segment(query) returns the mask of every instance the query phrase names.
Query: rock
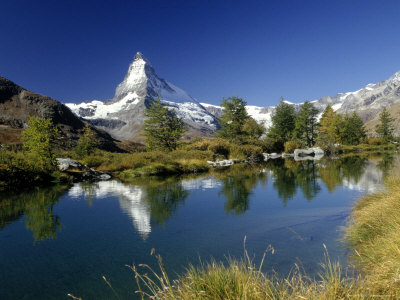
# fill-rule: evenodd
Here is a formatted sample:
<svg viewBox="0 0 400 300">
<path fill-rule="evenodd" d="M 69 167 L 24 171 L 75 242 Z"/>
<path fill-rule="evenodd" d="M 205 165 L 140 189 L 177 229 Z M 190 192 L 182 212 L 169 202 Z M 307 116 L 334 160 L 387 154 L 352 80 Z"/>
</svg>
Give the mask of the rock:
<svg viewBox="0 0 400 300">
<path fill-rule="evenodd" d="M 319 147 L 314 147 L 316 148 L 302 149 L 295 149 L 294 154 L 294 158 L 296 161 L 309 160 L 317 160 L 321 159 L 324 155 L 324 151 Z"/>
<path fill-rule="evenodd" d="M 108 174 L 102 174 L 96 177 L 100 180 L 103 181 L 111 179 L 111 176 Z"/>
<path fill-rule="evenodd" d="M 109 180 L 111 177 L 111 175 L 105 173 L 94 169 L 82 164 L 75 160 L 68 158 L 56 158 L 57 164 L 58 162 L 58 167 L 61 172 L 66 172 L 70 175 L 74 177 L 74 181 L 85 180 Z M 67 172 L 74 170 L 75 172 Z"/>
<path fill-rule="evenodd" d="M 75 160 L 73 160 L 69 158 L 56 158 L 56 162 L 57 160 L 59 170 L 63 172 L 68 170 L 70 169 L 74 169 L 83 170 L 87 168 L 88 167 L 84 165 Z"/>
<path fill-rule="evenodd" d="M 208 164 L 214 167 L 224 167 L 229 166 L 240 163 L 244 163 L 248 161 L 245 160 L 233 159 L 229 159 L 225 160 L 218 160 L 214 162 L 215 161 L 207 161 Z"/>
<path fill-rule="evenodd" d="M 281 156 L 281 154 L 273 153 L 269 154 L 267 153 L 263 153 L 264 158 L 264 162 L 265 161 L 269 159 L 273 159 L 280 158 Z"/>
</svg>

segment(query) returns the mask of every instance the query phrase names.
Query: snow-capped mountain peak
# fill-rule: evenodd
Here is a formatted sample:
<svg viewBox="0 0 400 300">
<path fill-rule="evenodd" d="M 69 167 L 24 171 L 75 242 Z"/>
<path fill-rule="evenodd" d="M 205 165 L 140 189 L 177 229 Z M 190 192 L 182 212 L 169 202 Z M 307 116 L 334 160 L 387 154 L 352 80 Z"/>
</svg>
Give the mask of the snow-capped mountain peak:
<svg viewBox="0 0 400 300">
<path fill-rule="evenodd" d="M 188 93 L 163 79 L 158 76 L 151 64 L 140 52 L 137 52 L 134 57 L 123 80 L 116 88 L 115 95 L 112 99 L 104 101 L 88 101 L 78 104 L 70 103 L 66 104 L 75 114 L 90 121 L 92 124 L 101 128 L 108 132 L 116 138 L 123 139 L 129 139 L 140 133 L 140 129 L 144 119 L 144 110 L 148 108 L 152 100 L 158 97 L 167 105 L 172 109 L 176 111 L 177 115 L 188 125 L 190 130 L 198 131 L 206 135 L 212 134 L 218 127 L 215 117 L 211 114 L 192 97 Z"/>
</svg>

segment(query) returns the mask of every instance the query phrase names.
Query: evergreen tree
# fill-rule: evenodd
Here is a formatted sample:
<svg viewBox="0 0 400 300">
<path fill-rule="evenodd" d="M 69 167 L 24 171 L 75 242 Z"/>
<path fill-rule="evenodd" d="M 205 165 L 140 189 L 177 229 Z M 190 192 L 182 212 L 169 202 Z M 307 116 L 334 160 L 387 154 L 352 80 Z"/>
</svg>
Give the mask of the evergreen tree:
<svg viewBox="0 0 400 300">
<path fill-rule="evenodd" d="M 85 123 L 84 131 L 78 142 L 75 150 L 78 155 L 81 156 L 85 156 L 89 155 L 93 153 L 98 144 L 96 137 L 94 133 L 91 129 L 89 124 Z"/>
<path fill-rule="evenodd" d="M 146 120 L 144 122 L 144 133 L 146 137 L 146 145 L 151 150 L 158 149 L 170 151 L 176 149 L 180 140 L 187 128 L 181 119 L 176 116 L 175 112 L 169 109 L 161 103 L 160 97 L 152 101 L 152 103 L 145 113 Z"/>
<path fill-rule="evenodd" d="M 277 105 L 274 114 L 272 117 L 272 124 L 268 132 L 268 138 L 275 140 L 278 145 L 277 147 L 277 151 L 283 150 L 283 145 L 292 138 L 294 128 L 295 128 L 296 115 L 294 107 L 291 105 L 282 101 Z"/>
<path fill-rule="evenodd" d="M 317 135 L 317 128 L 318 123 L 317 121 L 318 109 L 314 107 L 314 105 L 308 101 L 305 101 L 301 106 L 296 118 L 294 131 L 293 133 L 293 137 L 298 140 L 305 146 L 311 147 L 315 144 L 315 140 Z"/>
<path fill-rule="evenodd" d="M 393 140 L 393 134 L 394 128 L 392 124 L 394 119 L 392 118 L 391 117 L 389 112 L 384 108 L 379 117 L 380 122 L 381 123 L 376 126 L 376 132 L 380 138 L 381 138 L 384 143 L 388 143 Z"/>
<path fill-rule="evenodd" d="M 317 143 L 328 148 L 332 146 L 336 143 L 340 141 L 340 126 L 342 122 L 341 115 L 335 113 L 331 106 L 329 104 L 324 111 L 320 120 L 318 131 L 319 131 L 317 139 Z"/>
<path fill-rule="evenodd" d="M 52 144 L 55 140 L 59 133 L 58 129 L 55 127 L 50 119 L 39 117 L 30 117 L 27 124 L 27 128 L 22 132 L 22 137 L 24 141 L 23 147 L 25 151 L 34 157 L 35 161 L 35 165 L 45 172 L 50 171 L 55 169 L 57 165 L 54 154 L 52 150 Z"/>
<path fill-rule="evenodd" d="M 221 129 L 217 132 L 217 136 L 223 138 L 228 139 L 229 141 L 242 143 L 246 135 L 243 129 L 244 124 L 249 117 L 246 110 L 246 101 L 240 98 L 236 97 L 232 97 L 225 99 L 224 98 L 221 106 L 223 109 L 223 113 L 220 119 L 218 120 L 221 127 Z"/>
<path fill-rule="evenodd" d="M 259 124 L 252 118 L 248 117 L 245 121 L 242 128 L 243 132 L 243 133 L 250 141 L 253 140 L 258 140 L 265 132 L 265 128 L 263 123 Z"/>
<path fill-rule="evenodd" d="M 340 137 L 341 141 L 343 144 L 352 145 L 357 145 L 361 143 L 366 137 L 366 133 L 364 128 L 364 124 L 360 117 L 359 117 L 355 111 L 351 116 L 349 115 L 345 115 L 342 124 L 340 132 Z"/>
</svg>

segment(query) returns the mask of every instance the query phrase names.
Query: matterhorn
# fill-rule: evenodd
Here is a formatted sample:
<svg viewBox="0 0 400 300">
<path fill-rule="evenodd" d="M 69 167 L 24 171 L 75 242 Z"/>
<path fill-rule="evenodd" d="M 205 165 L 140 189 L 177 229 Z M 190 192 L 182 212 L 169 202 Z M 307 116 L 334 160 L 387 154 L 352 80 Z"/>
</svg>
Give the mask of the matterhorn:
<svg viewBox="0 0 400 300">
<path fill-rule="evenodd" d="M 115 92 L 115 96 L 111 99 L 103 101 L 96 100 L 90 101 L 86 101 L 79 104 L 69 103 L 65 104 L 77 115 L 95 126 L 105 130 L 115 138 L 122 140 L 134 140 L 139 141 L 143 139 L 142 132 L 142 127 L 144 119 L 144 112 L 150 106 L 153 99 L 160 97 L 163 103 L 176 113 L 184 122 L 188 128 L 187 137 L 200 136 L 210 136 L 217 130 L 218 124 L 215 117 L 209 112 L 195 99 L 186 92 L 163 79 L 157 76 L 154 69 L 148 60 L 138 51 L 135 56 L 124 79 L 117 87 Z"/>
</svg>

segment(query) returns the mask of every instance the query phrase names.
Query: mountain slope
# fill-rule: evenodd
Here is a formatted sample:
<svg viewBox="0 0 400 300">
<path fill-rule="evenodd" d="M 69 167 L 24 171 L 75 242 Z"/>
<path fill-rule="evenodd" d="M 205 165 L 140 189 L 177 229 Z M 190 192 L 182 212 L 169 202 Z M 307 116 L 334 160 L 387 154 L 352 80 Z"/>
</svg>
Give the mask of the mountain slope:
<svg viewBox="0 0 400 300">
<path fill-rule="evenodd" d="M 38 116 L 52 119 L 53 123 L 58 127 L 61 133 L 59 142 L 61 146 L 70 147 L 74 146 L 82 133 L 83 132 L 84 122 L 75 115 L 63 104 L 49 97 L 34 93 L 19 86 L 6 78 L 0 77 L 0 143 L 8 144 L 13 143 L 19 143 L 22 130 L 25 127 L 30 116 Z M 116 150 L 113 140 L 108 134 L 97 129 L 93 128 L 101 148 L 109 150 Z"/>
<path fill-rule="evenodd" d="M 322 114 L 327 105 L 331 105 L 336 112 L 343 114 L 357 112 L 366 124 L 371 134 L 372 125 L 368 125 L 370 121 L 375 125 L 380 112 L 382 111 L 384 107 L 389 108 L 393 107 L 393 117 L 397 118 L 398 112 L 398 104 L 400 104 L 400 70 L 386 80 L 374 84 L 370 84 L 354 92 L 340 93 L 333 97 L 327 96 L 311 101 L 319 110 Z M 263 121 L 267 129 L 271 124 L 271 118 L 275 110 L 275 106 L 261 107 L 248 105 L 246 108 L 249 115 L 259 122 Z M 218 117 L 222 114 L 222 108 L 219 106 L 203 103 L 201 104 L 212 114 Z M 395 122 L 396 132 L 400 133 L 400 122 Z M 293 103 L 285 101 L 298 109 L 302 103 Z"/>
<path fill-rule="evenodd" d="M 158 77 L 150 63 L 139 51 L 134 58 L 123 81 L 117 86 L 115 95 L 112 99 L 105 101 L 99 101 L 95 100 L 78 104 L 70 103 L 66 104 L 75 114 L 89 121 L 94 125 L 103 129 L 115 137 L 121 139 L 133 139 L 140 136 L 144 118 L 144 112 L 149 106 L 153 99 L 160 96 L 164 103 L 170 107 L 170 109 L 175 110 L 177 114 L 187 125 L 189 129 L 189 135 L 199 135 L 208 136 L 213 134 L 218 126 L 214 116 L 207 111 L 201 104 L 184 91 L 163 79 Z"/>
</svg>

